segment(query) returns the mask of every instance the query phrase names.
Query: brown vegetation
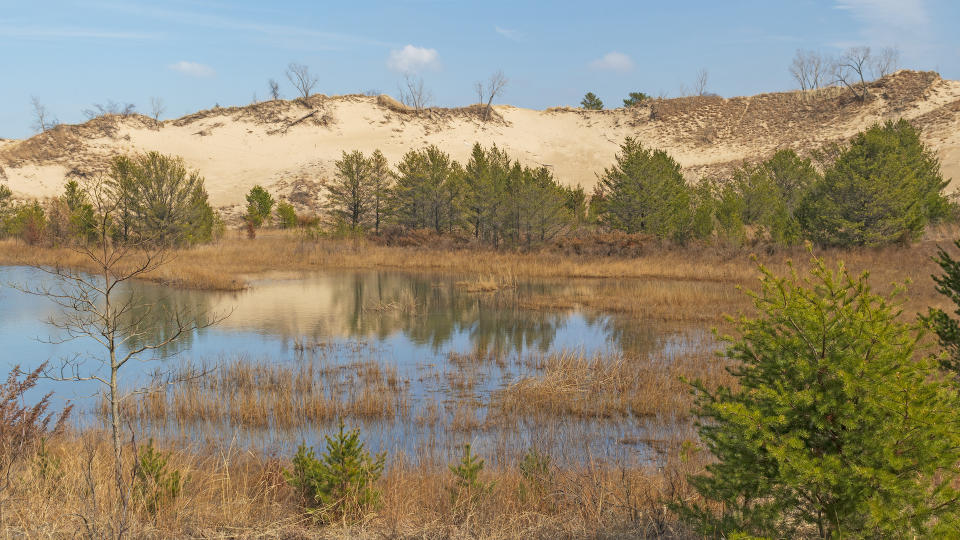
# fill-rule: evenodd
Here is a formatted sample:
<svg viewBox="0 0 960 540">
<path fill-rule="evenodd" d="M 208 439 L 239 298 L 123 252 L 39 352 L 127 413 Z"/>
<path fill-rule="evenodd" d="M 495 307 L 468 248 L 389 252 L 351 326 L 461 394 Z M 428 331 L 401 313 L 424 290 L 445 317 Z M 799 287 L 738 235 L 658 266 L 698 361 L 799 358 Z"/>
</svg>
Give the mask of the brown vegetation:
<svg viewBox="0 0 960 540">
<path fill-rule="evenodd" d="M 0 513 L 0 530 L 4 536 L 33 537 L 112 536 L 123 517 L 129 520 L 126 535 L 139 538 L 193 537 L 198 538 L 355 538 L 408 537 L 431 538 L 467 537 L 476 538 L 636 537 L 677 536 L 677 525 L 667 512 L 661 500 L 690 494 L 684 475 L 702 468 L 702 457 L 694 453 L 665 465 L 622 467 L 599 462 L 553 469 L 532 489 L 531 482 L 514 464 L 484 468 L 482 479 L 497 481 L 490 493 L 454 507 L 448 493 L 454 482 L 446 463 L 421 461 L 413 457 L 393 456 L 378 486 L 384 495 L 378 508 L 358 523 L 330 525 L 323 529 L 300 509 L 293 489 L 286 484 L 282 472 L 290 463 L 261 452 L 243 451 L 228 444 L 205 447 L 170 444 L 160 448 L 170 453 L 168 466 L 186 475 L 182 493 L 152 514 L 142 505 L 136 505 L 129 516 L 119 516 L 111 503 L 110 449 L 103 434 L 91 430 L 83 434 L 56 437 L 47 444 L 48 457 L 56 464 L 53 473 L 34 464 L 24 467 L 11 489 L 11 498 Z"/>
</svg>

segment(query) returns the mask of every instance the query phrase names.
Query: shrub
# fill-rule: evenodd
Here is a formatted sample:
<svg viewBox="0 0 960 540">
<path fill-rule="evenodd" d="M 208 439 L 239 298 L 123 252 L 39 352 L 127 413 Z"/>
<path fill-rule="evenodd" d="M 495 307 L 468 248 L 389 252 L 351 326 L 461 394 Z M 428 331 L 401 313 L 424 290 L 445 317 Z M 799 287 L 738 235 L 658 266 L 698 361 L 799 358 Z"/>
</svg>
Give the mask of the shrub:
<svg viewBox="0 0 960 540">
<path fill-rule="evenodd" d="M 918 325 L 899 321 L 898 290 L 886 297 L 872 294 L 865 274 L 854 278 L 843 267 L 831 272 L 816 258 L 809 277 L 778 278 L 762 268 L 760 291 L 752 295 L 759 317 L 738 320 L 739 339 L 733 339 L 722 354 L 734 362 L 730 370 L 740 384 L 737 388 L 720 387 L 712 391 L 700 380 L 693 383 L 699 437 L 717 460 L 705 472 L 689 479 L 704 501 L 679 501 L 673 507 L 703 535 L 725 538 L 736 534 L 792 536 L 813 534 L 819 537 L 936 537 L 953 535 L 960 513 L 957 466 L 960 461 L 960 433 L 956 428 L 960 397 L 929 355 L 916 354 L 922 334 Z"/>
<path fill-rule="evenodd" d="M 31 372 L 23 373 L 17 365 L 11 370 L 5 383 L 0 386 L 0 495 L 8 487 L 11 479 L 15 477 L 13 471 L 21 461 L 30 459 L 37 449 L 45 451 L 44 438 L 58 433 L 63 430 L 72 409 L 69 405 L 57 415 L 50 411 L 52 393 L 48 393 L 33 405 L 25 405 L 25 397 L 36 385 L 47 364 L 43 363 Z"/>
<path fill-rule="evenodd" d="M 317 458 L 312 448 L 301 444 L 293 460 L 292 471 L 283 471 L 288 483 L 296 489 L 308 511 L 324 523 L 337 519 L 351 520 L 359 517 L 377 504 L 381 493 L 374 485 L 381 475 L 385 464 L 385 453 L 371 456 L 359 439 L 359 430 L 346 431 L 341 419 L 338 433 L 333 436 L 326 436 L 326 453 Z"/>
<path fill-rule="evenodd" d="M 156 515 L 160 508 L 179 497 L 186 479 L 179 470 L 172 470 L 168 468 L 169 455 L 156 450 L 151 438 L 147 444 L 139 449 L 134 471 L 134 482 L 133 495 L 150 515 Z"/>
<path fill-rule="evenodd" d="M 29 203 L 20 204 L 12 209 L 11 214 L 7 219 L 6 230 L 7 234 L 17 237 L 21 239 L 28 244 L 33 245 L 40 244 L 46 238 L 47 228 L 47 217 L 43 208 L 37 201 Z"/>
<path fill-rule="evenodd" d="M 847 147 L 840 149 L 835 162 L 812 188 L 800 205 L 798 216 L 806 236 L 821 246 L 877 246 L 914 240 L 921 234 L 927 224 L 947 216 L 951 206 L 942 193 L 947 183 L 941 176 L 938 159 L 921 143 L 917 130 L 904 120 L 876 125 L 857 135 Z"/>
<path fill-rule="evenodd" d="M 282 201 L 277 204 L 276 215 L 279 226 L 283 229 L 289 229 L 297 227 L 298 223 L 298 217 L 294 208 L 289 202 Z"/>
</svg>

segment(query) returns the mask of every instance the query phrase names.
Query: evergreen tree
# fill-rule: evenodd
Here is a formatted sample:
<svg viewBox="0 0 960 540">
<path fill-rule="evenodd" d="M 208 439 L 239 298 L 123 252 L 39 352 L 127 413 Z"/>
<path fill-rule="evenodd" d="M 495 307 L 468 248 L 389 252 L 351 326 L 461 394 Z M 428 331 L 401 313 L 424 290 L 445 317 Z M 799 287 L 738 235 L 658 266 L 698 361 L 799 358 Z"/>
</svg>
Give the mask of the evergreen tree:
<svg viewBox="0 0 960 540">
<path fill-rule="evenodd" d="M 936 334 L 943 353 L 940 359 L 942 367 L 952 373 L 955 377 L 960 378 L 960 322 L 957 318 L 953 318 L 940 308 L 929 308 L 927 315 L 922 318 Z M 938 248 L 938 253 L 934 260 L 941 267 L 942 275 L 932 276 L 936 284 L 936 290 L 951 300 L 956 307 L 952 313 L 956 316 L 960 316 L 960 261 L 956 260 L 942 248 Z M 954 245 L 960 248 L 960 240 L 956 240 Z"/>
<path fill-rule="evenodd" d="M 182 158 L 151 152 L 130 157 L 120 156 L 112 161 L 108 182 L 120 203 L 120 220 L 118 233 L 122 239 L 145 240 L 165 245 L 207 241 L 211 239 L 217 218 L 209 204 L 203 178 L 196 171 L 188 173 Z"/>
<path fill-rule="evenodd" d="M 641 104 L 645 101 L 650 99 L 650 96 L 643 92 L 630 92 L 627 98 L 623 100 L 624 106 L 628 108 Z"/>
<path fill-rule="evenodd" d="M 500 239 L 502 232 L 498 218 L 507 188 L 510 160 L 506 153 L 494 145 L 489 149 L 485 149 L 478 143 L 474 143 L 470 159 L 464 169 L 465 198 L 464 202 L 465 218 L 470 225 L 476 238 L 496 244 Z"/>
<path fill-rule="evenodd" d="M 611 228 L 631 233 L 643 232 L 680 242 L 686 242 L 692 231 L 691 193 L 681 173 L 679 164 L 671 157 L 661 150 L 652 151 L 645 148 L 636 140 L 628 137 L 621 146 L 615 166 L 605 170 L 598 184 L 599 196 L 590 202 L 592 207 L 596 203 L 599 216 L 603 223 Z"/>
<path fill-rule="evenodd" d="M 340 160 L 335 162 L 336 171 L 335 180 L 326 186 L 328 193 L 328 204 L 335 219 L 341 221 L 354 230 L 359 230 L 370 221 L 370 216 L 373 205 L 374 186 L 370 168 L 371 163 L 359 150 L 348 153 L 344 151 Z"/>
<path fill-rule="evenodd" d="M 813 187 L 803 201 L 798 212 L 801 224 L 807 236 L 818 244 L 825 246 L 876 246 L 914 240 L 921 234 L 927 224 L 948 215 L 950 205 L 942 193 L 947 183 L 941 176 L 938 159 L 921 143 L 917 130 L 904 120 L 876 124 L 854 138 L 850 145 L 842 149 L 833 165 Z"/>
<path fill-rule="evenodd" d="M 283 472 L 287 480 L 299 493 L 308 509 L 320 520 L 327 522 L 337 519 L 354 519 L 360 517 L 378 502 L 380 493 L 374 485 L 382 473 L 385 462 L 385 454 L 371 456 L 359 438 L 359 430 L 346 431 L 341 419 L 338 432 L 333 436 L 325 435 L 326 451 L 318 460 L 313 449 L 301 444 L 293 461 L 293 470 Z"/>
<path fill-rule="evenodd" d="M 247 209 L 245 216 L 246 220 L 255 227 L 260 227 L 266 219 L 270 217 L 275 201 L 266 189 L 259 185 L 255 185 L 246 195 Z"/>
<path fill-rule="evenodd" d="M 695 411 L 700 438 L 717 460 L 704 473 L 689 479 L 704 501 L 678 501 L 674 508 L 703 534 L 715 538 L 745 535 L 896 538 L 953 536 L 959 526 L 960 494 L 957 490 L 960 443 L 957 391 L 938 369 L 937 359 L 917 352 L 922 333 L 917 325 L 899 321 L 898 290 L 886 297 L 871 293 L 866 274 L 854 278 L 841 266 L 837 272 L 829 271 L 821 260 L 815 260 L 809 276 L 776 277 L 763 268 L 760 290 L 752 295 L 759 317 L 738 320 L 740 335 L 722 354 L 732 361 L 731 373 L 738 379 L 738 387 L 710 389 L 701 381 L 695 382 Z"/>
<path fill-rule="evenodd" d="M 397 167 L 397 178 L 391 193 L 391 207 L 394 218 L 399 225 L 408 228 L 432 228 L 438 233 L 448 232 L 459 226 L 461 220 L 462 190 L 462 170 L 458 163 L 450 159 L 450 156 L 433 145 L 424 149 L 407 152 Z"/>
<path fill-rule="evenodd" d="M 584 109 L 591 110 L 602 110 L 604 106 L 602 101 L 592 92 L 585 93 L 585 95 L 580 104 Z"/>
<path fill-rule="evenodd" d="M 371 195 L 371 211 L 373 219 L 374 229 L 374 234 L 379 234 L 381 224 L 388 211 L 388 200 L 393 181 L 393 174 L 390 170 L 388 162 L 384 155 L 379 150 L 375 150 L 369 159 L 369 170 L 372 190 Z"/>
<path fill-rule="evenodd" d="M 296 227 L 298 223 L 298 219 L 296 211 L 293 205 L 285 201 L 280 201 L 277 205 L 276 212 L 277 222 L 282 229 L 291 229 Z"/>
</svg>

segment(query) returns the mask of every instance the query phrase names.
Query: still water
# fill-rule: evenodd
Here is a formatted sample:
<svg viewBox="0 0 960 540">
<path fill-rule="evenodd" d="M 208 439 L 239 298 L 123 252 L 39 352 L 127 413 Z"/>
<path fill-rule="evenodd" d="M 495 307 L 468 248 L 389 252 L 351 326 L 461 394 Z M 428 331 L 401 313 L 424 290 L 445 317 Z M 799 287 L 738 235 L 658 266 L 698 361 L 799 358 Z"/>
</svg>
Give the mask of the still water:
<svg viewBox="0 0 960 540">
<path fill-rule="evenodd" d="M 131 283 L 122 290 L 121 297 L 136 296 L 138 304 L 151 304 L 149 331 L 142 342 L 156 341 L 169 333 L 168 312 L 188 312 L 202 320 L 223 318 L 215 325 L 194 331 L 147 361 L 132 363 L 123 375 L 128 386 L 147 383 L 150 373 L 160 368 L 193 362 L 211 364 L 225 361 L 292 365 L 312 360 L 321 349 L 324 365 L 355 362 L 360 355 L 395 370 L 406 386 L 405 395 L 414 410 L 425 402 L 449 405 L 465 398 L 478 401 L 480 416 L 491 393 L 525 373 L 523 359 L 574 350 L 585 355 L 680 348 L 709 339 L 701 329 L 665 329 L 654 323 L 611 314 L 575 310 L 524 310 L 523 298 L 560 294 L 570 287 L 601 287 L 587 282 L 528 282 L 491 293 L 476 293 L 458 276 L 412 274 L 377 271 L 341 271 L 253 281 L 249 290 L 230 293 L 176 289 L 145 283 Z M 15 287 L 57 287 L 57 283 L 40 270 L 22 267 L 0 267 L 0 369 L 36 367 L 43 361 L 80 363 L 85 374 L 97 371 L 102 349 L 90 339 L 63 340 L 66 336 L 48 323 L 62 315 L 62 309 L 47 298 L 23 293 Z M 509 437 L 480 423 L 455 435 L 448 428 L 440 435 L 411 421 L 398 420 L 365 427 L 372 447 L 416 452 L 426 435 L 452 448 L 463 441 L 522 447 L 544 431 L 543 427 L 515 426 Z M 629 419 L 620 421 L 579 420 L 569 433 L 558 427 L 547 446 L 566 446 L 575 438 L 585 454 L 622 453 L 615 441 L 632 440 L 638 426 Z M 95 422 L 95 383 L 42 382 L 42 392 L 53 391 L 57 401 L 70 400 L 80 408 L 79 422 Z M 327 425 L 300 429 L 292 436 L 270 428 L 255 436 L 226 425 L 213 430 L 219 436 L 286 449 L 283 441 L 298 440 L 313 442 Z M 452 387 L 448 373 L 453 358 L 499 358 L 495 368 L 487 366 L 474 375 L 468 392 Z M 174 434 L 197 438 L 198 434 L 182 426 Z"/>
</svg>

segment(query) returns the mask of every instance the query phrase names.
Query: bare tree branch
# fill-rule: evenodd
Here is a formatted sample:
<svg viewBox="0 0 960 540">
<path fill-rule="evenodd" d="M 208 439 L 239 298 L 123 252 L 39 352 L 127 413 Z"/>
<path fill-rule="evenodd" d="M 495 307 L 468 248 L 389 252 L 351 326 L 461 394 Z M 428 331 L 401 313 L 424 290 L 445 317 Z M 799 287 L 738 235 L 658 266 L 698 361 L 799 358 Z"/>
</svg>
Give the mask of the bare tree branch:
<svg viewBox="0 0 960 540">
<path fill-rule="evenodd" d="M 318 81 L 317 77 L 312 75 L 308 66 L 296 63 L 290 63 L 286 71 L 286 75 L 288 79 L 298 92 L 302 98 L 309 98 L 314 88 Z"/>
<path fill-rule="evenodd" d="M 154 120 L 159 121 L 159 117 L 166 111 L 166 107 L 162 99 L 158 97 L 150 97 L 151 113 Z"/>
<path fill-rule="evenodd" d="M 47 109 L 39 100 L 36 96 L 31 96 L 31 103 L 33 110 L 34 120 L 33 127 L 36 132 L 42 133 L 59 125 L 59 121 L 50 114 Z"/>
<path fill-rule="evenodd" d="M 408 74 L 404 76 L 404 81 L 399 90 L 400 94 L 400 101 L 413 109 L 418 113 L 429 106 L 433 98 L 431 92 L 425 88 L 423 78 L 421 77 L 414 77 Z"/>
<path fill-rule="evenodd" d="M 490 76 L 485 86 L 481 81 L 476 82 L 474 86 L 478 96 L 478 102 L 483 105 L 482 114 L 483 121 L 489 120 L 492 110 L 492 103 L 495 98 L 500 95 L 508 83 L 508 80 L 500 69 Z"/>
</svg>

